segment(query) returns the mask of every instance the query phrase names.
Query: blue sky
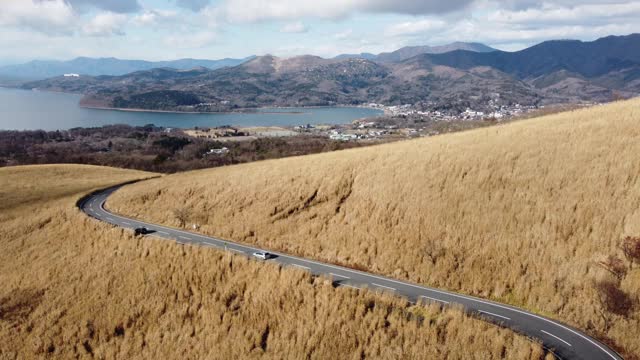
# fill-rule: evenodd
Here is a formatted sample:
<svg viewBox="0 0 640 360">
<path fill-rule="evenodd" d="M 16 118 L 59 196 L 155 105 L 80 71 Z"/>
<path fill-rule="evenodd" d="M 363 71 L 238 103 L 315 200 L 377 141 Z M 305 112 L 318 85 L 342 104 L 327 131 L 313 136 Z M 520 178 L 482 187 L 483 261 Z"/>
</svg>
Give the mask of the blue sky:
<svg viewBox="0 0 640 360">
<path fill-rule="evenodd" d="M 450 0 L 446 1 L 424 0 L 324 0 L 318 1 L 282 0 L 0 0 L 0 64 L 14 63 L 37 59 L 68 59 L 80 56 L 159 60 L 191 57 L 212 59 L 267 54 L 282 56 L 312 54 L 326 57 L 346 53 L 391 51 L 406 45 L 438 45 L 456 41 L 477 41 L 505 50 L 517 50 L 545 40 L 565 38 L 589 40 L 608 35 L 623 35 L 640 31 L 640 1 L 598 0 L 575 1 L 561 0 L 550 2 L 534 0 Z"/>
</svg>

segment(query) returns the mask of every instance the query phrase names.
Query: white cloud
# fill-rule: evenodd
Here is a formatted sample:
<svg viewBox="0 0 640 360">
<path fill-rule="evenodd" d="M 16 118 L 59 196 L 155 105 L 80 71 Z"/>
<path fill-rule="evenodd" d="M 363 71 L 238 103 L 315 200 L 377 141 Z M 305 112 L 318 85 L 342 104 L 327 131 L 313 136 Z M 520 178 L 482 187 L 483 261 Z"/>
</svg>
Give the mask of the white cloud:
<svg viewBox="0 0 640 360">
<path fill-rule="evenodd" d="M 197 49 L 205 47 L 214 44 L 218 39 L 218 33 L 211 31 L 200 31 L 202 32 L 175 35 L 171 35 L 165 38 L 165 44 L 172 47 L 183 49 Z"/>
<path fill-rule="evenodd" d="M 69 4 L 76 9 L 83 9 L 96 8 L 112 12 L 121 13 L 128 13 L 135 12 L 141 9 L 138 0 L 64 0 Z M 44 2 L 53 0 L 39 0 Z"/>
<path fill-rule="evenodd" d="M 384 34 L 390 38 L 404 39 L 405 44 L 414 45 L 426 44 L 431 45 L 448 43 L 456 41 L 477 41 L 511 50 L 520 49 L 549 39 L 586 39 L 590 40 L 607 35 L 624 35 L 640 31 L 640 24 L 636 19 L 640 17 L 640 1 L 627 1 L 589 0 L 578 3 L 561 0 L 553 3 L 531 0 L 500 2 L 479 0 L 475 7 L 465 16 L 430 16 L 397 23 L 387 27 Z"/>
<path fill-rule="evenodd" d="M 110 12 L 103 12 L 94 17 L 82 27 L 82 34 L 89 36 L 94 36 L 99 37 L 117 35 L 124 35 L 124 31 L 123 28 L 128 20 L 127 15 Z"/>
<path fill-rule="evenodd" d="M 298 21 L 299 22 L 295 22 L 287 24 L 283 27 L 282 27 L 280 31 L 284 33 L 304 33 L 308 32 L 308 27 L 303 24 L 302 22 Z"/>
<path fill-rule="evenodd" d="M 194 11 L 198 11 L 206 7 L 210 2 L 209 0 L 177 0 L 176 2 L 178 6 L 185 8 L 190 9 Z"/>
<path fill-rule="evenodd" d="M 34 0 L 2 0 L 0 3 L 0 26 L 5 27 L 13 27 L 27 29 L 50 34 L 56 34 L 71 33 L 74 14 L 72 7 L 63 0 L 40 1 Z"/>
<path fill-rule="evenodd" d="M 347 29 L 347 30 L 334 34 L 334 38 L 335 38 L 339 40 L 344 40 L 350 38 L 353 34 L 353 30 L 351 29 Z"/>
<path fill-rule="evenodd" d="M 179 17 L 177 12 L 173 11 L 165 10 L 145 10 L 145 11 L 137 15 L 132 18 L 131 22 L 135 25 L 143 27 L 148 26 L 152 26 L 164 24 L 174 24 L 179 21 Z"/>
<path fill-rule="evenodd" d="M 285 0 L 227 0 L 217 7 L 225 19 L 232 22 L 252 22 L 274 20 L 284 20 L 291 19 L 295 20 L 305 17 L 310 17 L 326 19 L 339 19 L 357 13 L 377 13 L 416 14 L 440 14 L 462 9 L 470 4 L 475 0 L 451 0 L 447 1 L 429 0 L 333 0 L 313 1 Z"/>
<path fill-rule="evenodd" d="M 538 8 L 531 8 L 513 11 L 509 10 L 499 10 L 489 15 L 488 20 L 492 22 L 497 22 L 515 24 L 541 25 L 546 24 L 560 24 L 564 25 L 575 24 L 587 25 L 585 24 L 608 23 L 614 18 L 625 19 L 637 19 L 640 15 L 640 2 L 629 2 L 625 3 L 609 4 L 604 3 L 594 4 L 581 4 L 573 6 L 562 6 L 555 4 L 545 4 Z"/>
<path fill-rule="evenodd" d="M 389 36 L 414 35 L 415 34 L 426 33 L 435 31 L 439 31 L 447 27 L 448 23 L 442 20 L 434 19 L 421 19 L 421 20 L 405 22 L 396 24 L 388 27 L 385 30 L 385 34 Z"/>
</svg>

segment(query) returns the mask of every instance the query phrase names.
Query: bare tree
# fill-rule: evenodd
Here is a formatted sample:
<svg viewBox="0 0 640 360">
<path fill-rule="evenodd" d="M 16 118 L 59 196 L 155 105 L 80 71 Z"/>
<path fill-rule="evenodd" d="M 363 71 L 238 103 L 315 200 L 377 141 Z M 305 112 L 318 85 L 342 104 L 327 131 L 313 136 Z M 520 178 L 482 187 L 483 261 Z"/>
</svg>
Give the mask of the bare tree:
<svg viewBox="0 0 640 360">
<path fill-rule="evenodd" d="M 606 270 L 616 277 L 620 281 L 625 277 L 627 273 L 627 269 L 622 259 L 618 258 L 619 257 L 613 255 L 609 255 L 605 260 L 598 262 L 598 266 L 599 265 Z"/>
<path fill-rule="evenodd" d="M 190 209 L 186 207 L 182 207 L 180 208 L 176 208 L 173 210 L 173 214 L 176 220 L 178 220 L 179 224 L 180 227 L 184 227 L 189 218 L 191 214 Z"/>
<path fill-rule="evenodd" d="M 620 247 L 626 258 L 629 262 L 629 268 L 631 269 L 634 263 L 640 263 L 640 237 L 635 237 L 627 236 L 622 242 Z"/>
<path fill-rule="evenodd" d="M 611 281 L 604 281 L 596 282 L 595 285 L 601 310 L 601 315 L 605 323 L 605 331 L 610 330 L 613 315 L 618 315 L 626 318 L 633 307 L 633 303 L 630 297 L 618 287 L 618 283 Z"/>
</svg>

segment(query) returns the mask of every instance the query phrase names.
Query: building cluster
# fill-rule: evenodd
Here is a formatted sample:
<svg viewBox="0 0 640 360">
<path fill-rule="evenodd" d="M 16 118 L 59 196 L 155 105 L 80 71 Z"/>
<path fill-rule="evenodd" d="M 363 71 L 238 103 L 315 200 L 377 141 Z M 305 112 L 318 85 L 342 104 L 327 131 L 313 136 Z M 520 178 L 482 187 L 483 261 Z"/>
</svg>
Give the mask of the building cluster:
<svg viewBox="0 0 640 360">
<path fill-rule="evenodd" d="M 384 110 L 386 115 L 395 116 L 410 116 L 415 115 L 425 117 L 433 121 L 457 121 L 461 120 L 465 121 L 484 120 L 501 120 L 523 114 L 540 108 L 536 106 L 527 106 L 519 104 L 511 105 L 498 105 L 496 101 L 490 100 L 488 104 L 482 106 L 483 110 L 479 110 L 468 108 L 464 111 L 460 112 L 453 110 L 443 111 L 445 110 L 419 110 L 413 105 L 408 104 L 402 105 L 387 106 L 382 104 L 371 103 L 366 105 L 366 107 Z"/>
<path fill-rule="evenodd" d="M 354 121 L 352 124 L 345 124 L 328 126 L 324 125 L 312 125 L 308 124 L 294 127 L 294 131 L 307 134 L 324 136 L 328 137 L 332 140 L 341 141 L 369 140 L 384 139 L 393 137 L 398 138 L 419 136 L 419 129 L 400 128 L 396 125 L 385 125 L 379 122 L 363 119 Z"/>
<path fill-rule="evenodd" d="M 229 153 L 229 149 L 227 147 L 223 147 L 221 148 L 214 148 L 205 153 L 205 155 L 224 155 L 228 153 Z"/>
<path fill-rule="evenodd" d="M 480 110 L 468 108 L 462 112 L 453 110 L 422 110 L 411 104 L 389 106 L 375 103 L 363 105 L 369 108 L 384 110 L 385 115 L 381 117 L 357 120 L 351 124 L 328 126 L 301 125 L 294 128 L 295 132 L 323 135 L 337 141 L 374 140 L 378 139 L 407 138 L 438 135 L 442 131 L 447 131 L 446 124 L 450 122 L 492 120 L 503 121 L 539 108 L 532 106 L 526 106 L 518 104 L 512 105 L 498 105 L 493 99 Z M 444 123 L 445 127 L 440 127 L 436 130 L 427 124 Z"/>
</svg>

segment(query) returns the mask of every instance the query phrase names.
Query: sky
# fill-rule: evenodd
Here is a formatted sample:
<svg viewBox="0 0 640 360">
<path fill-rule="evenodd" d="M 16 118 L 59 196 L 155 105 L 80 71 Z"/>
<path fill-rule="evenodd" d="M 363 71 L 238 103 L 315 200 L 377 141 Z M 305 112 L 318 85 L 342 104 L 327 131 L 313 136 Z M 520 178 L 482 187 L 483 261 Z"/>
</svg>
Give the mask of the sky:
<svg viewBox="0 0 640 360">
<path fill-rule="evenodd" d="M 507 0 L 263 0 L 0 0 L 0 64 L 18 63 L 36 59 L 68 60 L 79 56 L 153 60 L 169 60 L 183 58 L 218 59 L 228 57 L 241 58 L 251 55 L 271 54 L 285 57 L 307 54 L 330 57 L 343 53 L 384 52 L 412 45 L 441 45 L 456 41 L 481 42 L 502 50 L 516 51 L 546 40 L 557 39 L 593 40 L 608 35 L 625 35 L 640 31 L 640 1 L 598 0 L 569 1 Z"/>
</svg>

